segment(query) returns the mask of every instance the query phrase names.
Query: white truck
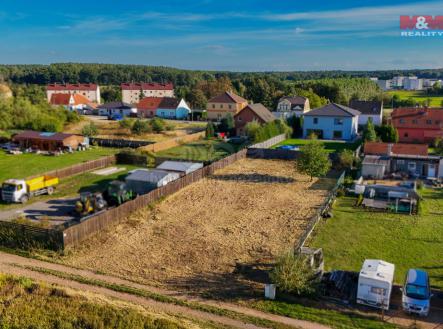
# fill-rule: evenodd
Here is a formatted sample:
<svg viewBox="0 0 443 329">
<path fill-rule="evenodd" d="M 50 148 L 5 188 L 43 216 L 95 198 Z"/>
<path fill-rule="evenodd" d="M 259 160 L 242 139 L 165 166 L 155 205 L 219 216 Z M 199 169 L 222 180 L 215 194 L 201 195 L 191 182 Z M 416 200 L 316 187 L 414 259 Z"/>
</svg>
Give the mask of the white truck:
<svg viewBox="0 0 443 329">
<path fill-rule="evenodd" d="M 2 185 L 1 194 L 3 201 L 7 202 L 22 203 L 26 203 L 31 197 L 39 195 L 46 194 L 50 195 L 54 192 L 55 186 L 59 183 L 59 179 L 57 177 L 45 176 L 40 176 L 29 180 L 19 179 L 9 179 L 5 181 Z"/>
</svg>

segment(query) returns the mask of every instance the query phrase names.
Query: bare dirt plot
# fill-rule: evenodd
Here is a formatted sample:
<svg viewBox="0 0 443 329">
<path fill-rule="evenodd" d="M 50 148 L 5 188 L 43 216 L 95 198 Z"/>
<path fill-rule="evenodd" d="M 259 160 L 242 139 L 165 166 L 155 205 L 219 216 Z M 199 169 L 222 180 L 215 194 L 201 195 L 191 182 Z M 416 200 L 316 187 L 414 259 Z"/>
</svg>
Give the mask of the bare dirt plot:
<svg viewBox="0 0 443 329">
<path fill-rule="evenodd" d="M 68 264 L 117 275 L 143 282 L 165 284 L 177 288 L 196 290 L 222 287 L 224 291 L 241 287 L 250 290 L 252 281 L 263 280 L 263 269 L 281 253 L 292 248 L 308 219 L 324 199 L 328 189 L 335 183 L 331 180 L 326 179 L 309 182 L 309 178 L 296 172 L 292 161 L 281 161 L 245 159 L 227 167 L 208 178 L 193 184 L 157 204 L 135 214 L 122 224 L 112 227 L 86 242 L 80 247 L 70 251 L 63 261 Z"/>
</svg>

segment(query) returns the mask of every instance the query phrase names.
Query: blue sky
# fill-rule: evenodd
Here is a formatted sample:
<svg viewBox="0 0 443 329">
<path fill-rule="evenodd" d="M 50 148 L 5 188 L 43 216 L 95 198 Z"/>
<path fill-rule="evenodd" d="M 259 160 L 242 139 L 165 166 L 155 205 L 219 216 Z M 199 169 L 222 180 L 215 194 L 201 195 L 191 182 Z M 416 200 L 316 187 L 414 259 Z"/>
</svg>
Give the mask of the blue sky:
<svg viewBox="0 0 443 329">
<path fill-rule="evenodd" d="M 443 15 L 443 1 L 365 1 L 331 0 L 327 1 L 311 0 L 197 0 L 193 1 L 173 0 L 124 0 L 94 1 L 0 0 L 0 64 L 27 63 L 84 62 L 162 65 L 181 68 L 244 71 L 328 70 L 334 69 L 353 70 L 380 69 L 443 68 L 443 37 L 423 38 L 400 38 L 399 15 Z"/>
</svg>

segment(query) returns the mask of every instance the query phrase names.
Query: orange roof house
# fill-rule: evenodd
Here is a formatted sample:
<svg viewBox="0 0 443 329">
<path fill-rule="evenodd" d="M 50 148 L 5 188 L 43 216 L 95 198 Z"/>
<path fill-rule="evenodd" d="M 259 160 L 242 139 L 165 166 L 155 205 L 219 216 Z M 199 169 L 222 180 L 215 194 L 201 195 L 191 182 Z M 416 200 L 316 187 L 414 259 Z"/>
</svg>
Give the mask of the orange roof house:
<svg viewBox="0 0 443 329">
<path fill-rule="evenodd" d="M 248 105 L 248 101 L 240 96 L 239 96 L 234 93 L 227 91 L 210 99 L 207 104 L 207 115 L 209 120 L 219 120 L 226 116 L 229 112 L 233 116 Z"/>
</svg>

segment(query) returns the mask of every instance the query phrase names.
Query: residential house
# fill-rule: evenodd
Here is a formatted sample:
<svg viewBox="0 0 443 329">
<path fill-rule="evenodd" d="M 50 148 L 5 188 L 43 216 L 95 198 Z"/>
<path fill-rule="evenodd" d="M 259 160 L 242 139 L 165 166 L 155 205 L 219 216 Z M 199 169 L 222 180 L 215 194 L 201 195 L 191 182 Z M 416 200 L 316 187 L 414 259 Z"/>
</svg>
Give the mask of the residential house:
<svg viewBox="0 0 443 329">
<path fill-rule="evenodd" d="M 276 119 L 272 112 L 269 111 L 265 106 L 260 103 L 250 104 L 245 107 L 237 113 L 234 117 L 235 128 L 237 136 L 242 136 L 246 134 L 245 127 L 248 123 L 255 121 L 261 124 L 267 123 L 272 121 Z"/>
<path fill-rule="evenodd" d="M 432 143 L 437 138 L 443 138 L 443 110 L 435 108 L 430 109 L 428 108 L 399 108 L 392 111 L 390 122 L 397 129 L 399 136 L 399 141 L 403 143 L 405 142 L 420 143 Z"/>
<path fill-rule="evenodd" d="M 139 102 L 142 98 L 147 97 L 174 97 L 174 85 L 171 83 L 121 83 L 122 97 L 122 101 L 128 103 L 134 104 Z"/>
<path fill-rule="evenodd" d="M 180 99 L 172 97 L 163 97 L 156 110 L 156 116 L 163 118 L 170 119 L 176 119 L 180 120 L 187 119 L 191 113 L 191 109 L 184 99 Z"/>
<path fill-rule="evenodd" d="M 61 93 L 66 94 L 79 94 L 87 98 L 91 102 L 100 103 L 100 87 L 96 84 L 89 83 L 85 84 L 50 84 L 46 86 L 47 101 L 50 102 L 52 95 L 56 93 L 59 94 Z"/>
<path fill-rule="evenodd" d="M 137 112 L 138 116 L 146 118 L 151 118 L 155 116 L 156 115 L 156 111 L 159 107 L 159 106 L 163 99 L 163 97 L 146 97 L 142 99 L 137 103 Z"/>
<path fill-rule="evenodd" d="M 216 120 L 218 121 L 225 117 L 229 113 L 231 113 L 233 117 L 236 114 L 241 110 L 248 105 L 247 100 L 231 92 L 225 92 L 210 99 L 207 104 L 207 118 L 210 120 Z"/>
<path fill-rule="evenodd" d="M 25 131 L 15 135 L 12 140 L 20 145 L 21 148 L 32 148 L 41 150 L 46 151 L 54 151 L 67 148 L 77 149 L 79 145 L 87 143 L 87 139 L 83 136 L 79 135 L 71 134 L 48 132 Z"/>
<path fill-rule="evenodd" d="M 51 97 L 50 104 L 54 106 L 62 106 L 69 110 L 73 111 L 77 111 L 82 114 L 86 111 L 91 111 L 97 106 L 84 96 L 80 94 L 74 94 L 54 93 Z"/>
<path fill-rule="evenodd" d="M 136 116 L 137 114 L 137 108 L 134 106 L 130 104 L 124 102 L 114 101 L 116 102 L 111 102 L 100 105 L 98 108 L 99 115 L 103 116 L 107 116 L 110 117 L 114 115 L 129 116 Z"/>
<path fill-rule="evenodd" d="M 274 113 L 277 118 L 281 118 L 285 119 L 294 116 L 300 117 L 306 112 L 310 111 L 310 106 L 309 99 L 305 97 L 299 96 L 294 96 L 292 97 L 284 97 L 280 98 L 278 103 L 276 112 Z"/>
<path fill-rule="evenodd" d="M 308 112 L 304 114 L 303 127 L 303 135 L 305 139 L 312 133 L 316 134 L 321 139 L 353 140 L 357 137 L 358 129 L 358 119 L 360 112 L 349 107 L 334 103 L 331 103 Z"/>
<path fill-rule="evenodd" d="M 388 143 L 366 142 L 364 148 L 364 152 L 365 156 L 362 165 L 362 176 L 378 179 L 382 179 L 386 176 L 392 174 L 401 176 L 409 176 L 425 178 L 439 178 L 443 177 L 443 158 L 439 156 L 434 156 L 428 155 L 428 145 L 424 144 L 397 144 Z"/>
<path fill-rule="evenodd" d="M 369 118 L 372 119 L 372 123 L 377 126 L 382 125 L 383 105 L 381 101 L 377 101 L 350 100 L 349 107 L 353 109 L 358 110 L 360 113 L 358 120 L 358 125 L 366 125 Z"/>
</svg>

